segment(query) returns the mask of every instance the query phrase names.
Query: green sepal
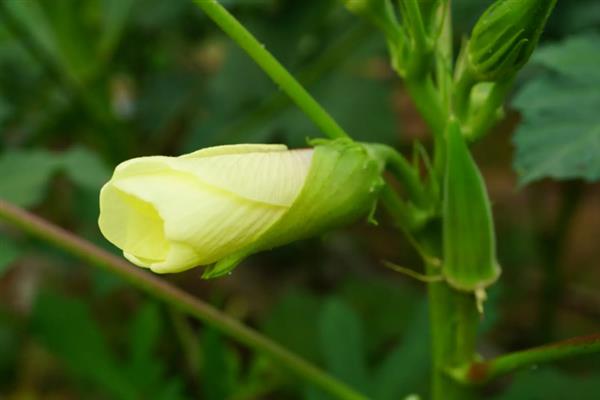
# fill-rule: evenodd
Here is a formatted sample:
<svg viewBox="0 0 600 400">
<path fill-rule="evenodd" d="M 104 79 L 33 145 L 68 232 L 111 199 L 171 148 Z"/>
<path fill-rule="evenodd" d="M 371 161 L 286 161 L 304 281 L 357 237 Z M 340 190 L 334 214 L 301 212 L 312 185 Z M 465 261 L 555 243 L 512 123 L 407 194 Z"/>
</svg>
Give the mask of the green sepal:
<svg viewBox="0 0 600 400">
<path fill-rule="evenodd" d="M 375 152 L 369 151 L 369 145 L 354 142 L 348 139 L 325 140 L 320 139 L 311 141 L 311 145 L 315 145 L 312 163 L 302 191 L 290 209 L 259 241 L 255 247 L 260 250 L 273 248 L 296 240 L 316 235 L 336 227 L 345 225 L 367 214 L 374 207 L 379 191 L 385 183 L 381 175 L 384 168 L 384 161 L 379 158 Z"/>
<path fill-rule="evenodd" d="M 225 258 L 206 268 L 201 278 L 210 279 L 225 275 L 232 271 L 242 260 L 251 254 L 283 245 L 291 242 L 320 234 L 337 227 L 350 223 L 363 216 L 367 216 L 375 208 L 379 190 L 385 185 L 381 175 L 385 165 L 385 161 L 378 152 L 367 144 L 357 143 L 347 139 L 328 140 L 323 138 L 308 141 L 314 148 L 310 169 L 300 193 L 288 211 L 255 242 L 236 253 Z"/>
<path fill-rule="evenodd" d="M 236 253 L 224 258 L 213 264 L 205 268 L 202 275 L 202 279 L 211 279 L 223 276 L 228 274 L 234 269 L 246 258 L 248 254 L 244 252 L 245 253 Z"/>
<path fill-rule="evenodd" d="M 457 121 L 453 120 L 449 124 L 446 137 L 446 168 L 444 186 L 443 219 L 443 273 L 448 283 L 456 289 L 475 292 L 493 284 L 499 276 L 501 271 L 496 261 L 496 244 L 490 203 L 484 181 L 476 164 L 469 151 Z"/>
</svg>

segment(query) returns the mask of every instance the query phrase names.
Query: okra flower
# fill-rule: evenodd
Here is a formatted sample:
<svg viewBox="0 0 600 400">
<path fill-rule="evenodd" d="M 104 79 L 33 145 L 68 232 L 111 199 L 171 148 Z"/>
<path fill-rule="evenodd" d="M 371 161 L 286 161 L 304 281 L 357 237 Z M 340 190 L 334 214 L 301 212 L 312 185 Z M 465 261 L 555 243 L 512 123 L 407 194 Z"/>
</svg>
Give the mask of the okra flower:
<svg viewBox="0 0 600 400">
<path fill-rule="evenodd" d="M 250 254 L 301 239 L 348 222 L 366 213 L 374 204 L 377 190 L 382 184 L 381 172 L 383 165 L 370 151 L 368 146 L 342 140 L 321 142 L 314 148 L 289 150 L 283 145 L 244 144 L 213 147 L 178 157 L 153 156 L 130 159 L 116 167 L 113 177 L 101 190 L 99 226 L 104 236 L 123 251 L 124 256 L 133 263 L 160 273 L 178 272 L 200 265 L 216 264 L 205 271 L 205 277 L 219 276 L 229 271 Z"/>
</svg>

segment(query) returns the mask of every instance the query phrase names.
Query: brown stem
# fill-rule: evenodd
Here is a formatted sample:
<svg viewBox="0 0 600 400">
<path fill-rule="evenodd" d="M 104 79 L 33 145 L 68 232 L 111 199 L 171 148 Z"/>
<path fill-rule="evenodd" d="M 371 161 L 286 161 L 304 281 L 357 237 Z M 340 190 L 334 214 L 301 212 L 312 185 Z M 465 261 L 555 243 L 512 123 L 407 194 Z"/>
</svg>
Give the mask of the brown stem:
<svg viewBox="0 0 600 400">
<path fill-rule="evenodd" d="M 98 266 L 123 278 L 134 286 L 171 305 L 186 314 L 205 322 L 249 347 L 265 354 L 284 365 L 301 377 L 338 399 L 351 400 L 366 400 L 366 398 L 349 387 L 280 345 L 190 294 L 170 284 L 156 276 L 132 265 L 122 259 L 63 229 L 21 208 L 0 200 L 0 218 L 30 234 L 46 241 L 90 263 Z"/>
</svg>

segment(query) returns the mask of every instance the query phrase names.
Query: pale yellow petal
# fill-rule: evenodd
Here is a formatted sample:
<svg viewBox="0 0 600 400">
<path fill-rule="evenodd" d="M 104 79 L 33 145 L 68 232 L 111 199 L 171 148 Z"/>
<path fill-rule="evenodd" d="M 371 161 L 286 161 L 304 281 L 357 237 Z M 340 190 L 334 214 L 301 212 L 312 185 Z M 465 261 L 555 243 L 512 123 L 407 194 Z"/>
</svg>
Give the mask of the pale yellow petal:
<svg viewBox="0 0 600 400">
<path fill-rule="evenodd" d="M 149 156 L 147 157 L 140 157 L 124 161 L 116 167 L 113 175 L 113 179 L 117 179 L 121 177 L 140 175 L 147 175 L 164 171 L 170 169 L 169 163 L 174 157 L 158 156 Z"/>
<path fill-rule="evenodd" d="M 285 214 L 302 189 L 312 160 L 313 150 L 287 151 L 283 145 L 235 145 L 206 149 L 179 158 L 156 156 L 128 160 L 117 167 L 110 183 L 106 185 L 101 196 L 100 226 L 104 235 L 124 251 L 125 257 L 135 264 L 160 273 L 181 271 L 197 265 L 210 264 L 250 246 Z"/>
<path fill-rule="evenodd" d="M 169 161 L 172 168 L 192 173 L 203 182 L 247 199 L 287 207 L 291 206 L 301 190 L 309 170 L 313 150 L 303 150 L 260 152 L 251 152 L 240 154 L 230 154 L 193 158 L 181 158 Z"/>
<path fill-rule="evenodd" d="M 153 205 L 164 222 L 164 233 L 167 241 L 184 243 L 194 249 L 198 256 L 197 265 L 203 265 L 212 263 L 252 242 L 281 217 L 286 208 L 266 204 L 247 200 L 205 184 L 192 176 L 172 171 L 150 175 L 141 175 L 117 179 L 113 184 L 119 189 Z M 139 258 L 139 253 L 129 251 L 133 254 Z"/>
<path fill-rule="evenodd" d="M 169 248 L 169 244 L 164 235 L 163 221 L 157 211 L 151 204 L 118 189 L 111 182 L 102 188 L 100 196 L 100 209 L 99 226 L 102 233 L 113 244 L 127 252 L 132 253 L 144 258 L 160 260 L 166 256 Z"/>
<path fill-rule="evenodd" d="M 280 144 L 235 144 L 231 145 L 223 145 L 204 148 L 191 153 L 180 156 L 179 158 L 197 158 L 211 156 L 227 155 L 234 154 L 255 153 L 278 152 L 284 152 L 288 150 L 287 146 Z"/>
<path fill-rule="evenodd" d="M 124 253 L 125 258 L 134 264 L 143 267 L 148 268 L 157 273 L 171 273 L 180 272 L 199 265 L 199 256 L 191 247 L 182 243 L 172 242 L 169 251 L 164 260 L 154 260 L 141 258 L 129 253 Z"/>
</svg>

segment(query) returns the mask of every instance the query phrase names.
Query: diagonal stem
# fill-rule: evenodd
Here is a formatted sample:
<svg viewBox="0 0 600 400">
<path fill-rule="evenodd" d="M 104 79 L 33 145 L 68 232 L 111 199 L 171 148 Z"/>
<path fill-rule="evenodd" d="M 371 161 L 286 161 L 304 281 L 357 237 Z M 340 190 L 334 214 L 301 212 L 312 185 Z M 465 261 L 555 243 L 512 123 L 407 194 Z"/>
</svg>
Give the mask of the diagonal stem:
<svg viewBox="0 0 600 400">
<path fill-rule="evenodd" d="M 335 121 L 304 88 L 250 32 L 216 0 L 193 0 L 197 5 L 258 64 L 281 89 L 288 94 L 310 119 L 331 139 L 348 137 L 347 133 Z"/>
<path fill-rule="evenodd" d="M 466 366 L 449 371 L 451 376 L 460 382 L 467 384 L 479 384 L 487 382 L 494 378 L 507 374 L 521 368 L 537 364 L 545 363 L 573 357 L 580 355 L 596 353 L 600 352 L 600 333 L 586 336 L 581 336 L 542 346 L 503 355 L 493 359 L 481 362 L 476 362 Z"/>
<path fill-rule="evenodd" d="M 345 400 L 368 400 L 365 396 L 357 392 L 345 384 L 275 342 L 188 293 L 170 284 L 156 276 L 131 265 L 117 256 L 111 254 L 59 227 L 16 206 L 0 200 L 0 219 L 32 235 L 48 242 L 90 263 L 119 276 L 137 288 L 144 291 L 183 312 L 214 327 L 234 339 L 286 366 L 297 375 L 338 399 Z"/>
<path fill-rule="evenodd" d="M 359 49 L 372 32 L 371 26 L 363 23 L 354 27 L 341 37 L 333 44 L 322 52 L 316 60 L 304 69 L 298 72 L 297 76 L 300 83 L 306 87 L 314 84 L 320 79 L 334 71 L 337 66 Z M 214 142 L 217 143 L 225 141 L 233 143 L 239 142 L 240 133 L 254 129 L 279 116 L 293 103 L 287 93 L 275 92 L 250 113 L 226 126 L 215 135 Z"/>
</svg>

